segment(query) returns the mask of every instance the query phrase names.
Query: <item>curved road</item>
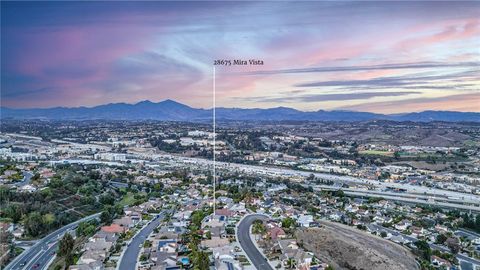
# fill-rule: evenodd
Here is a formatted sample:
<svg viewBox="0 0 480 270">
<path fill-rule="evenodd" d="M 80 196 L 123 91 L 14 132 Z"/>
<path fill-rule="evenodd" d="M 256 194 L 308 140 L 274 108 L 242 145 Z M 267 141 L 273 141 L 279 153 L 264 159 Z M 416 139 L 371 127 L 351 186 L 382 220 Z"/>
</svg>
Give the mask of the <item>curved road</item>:
<svg viewBox="0 0 480 270">
<path fill-rule="evenodd" d="M 100 213 L 98 213 L 93 215 L 83 218 L 67 225 L 51 233 L 45 237 L 37 241 L 37 243 L 27 250 L 23 252 L 18 256 L 10 263 L 5 267 L 5 270 L 11 270 L 30 269 L 38 264 L 37 269 L 47 269 L 46 265 L 55 254 L 58 242 L 64 234 L 76 228 L 80 222 L 91 220 L 100 216 Z"/>
<path fill-rule="evenodd" d="M 139 253 L 144 242 L 154 229 L 159 226 L 160 223 L 163 219 L 165 215 L 165 212 L 162 212 L 156 216 L 149 224 L 142 229 L 134 236 L 132 240 L 128 245 L 122 257 L 118 269 L 123 270 L 128 270 L 133 269 L 137 262 Z"/>
<path fill-rule="evenodd" d="M 237 227 L 237 239 L 241 246 L 256 269 L 269 270 L 274 270 L 270 265 L 267 260 L 254 244 L 250 236 L 250 228 L 255 220 L 261 220 L 268 219 L 268 217 L 264 215 L 258 214 L 252 214 L 244 217 L 240 222 Z"/>
<path fill-rule="evenodd" d="M 14 183 L 13 186 L 20 187 L 24 186 L 30 183 L 30 181 L 33 176 L 33 174 L 29 172 L 25 171 L 22 172 L 23 176 L 22 180 L 19 182 Z"/>
</svg>

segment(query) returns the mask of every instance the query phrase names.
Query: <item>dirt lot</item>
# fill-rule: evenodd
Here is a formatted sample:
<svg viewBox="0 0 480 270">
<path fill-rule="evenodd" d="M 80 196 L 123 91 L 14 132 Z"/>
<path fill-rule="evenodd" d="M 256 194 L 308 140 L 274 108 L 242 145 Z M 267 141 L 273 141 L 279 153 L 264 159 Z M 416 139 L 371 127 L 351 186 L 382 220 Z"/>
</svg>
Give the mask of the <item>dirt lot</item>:
<svg viewBox="0 0 480 270">
<path fill-rule="evenodd" d="M 340 224 L 328 222 L 322 222 L 323 227 L 319 228 L 308 228 L 297 231 L 297 241 L 302 244 L 305 249 L 311 251 L 320 259 L 332 265 L 337 270 L 341 269 L 358 270 L 394 270 L 419 269 L 415 261 L 415 256 L 407 249 L 399 245 L 390 242 L 379 237 L 373 236 L 365 232 Z"/>
</svg>

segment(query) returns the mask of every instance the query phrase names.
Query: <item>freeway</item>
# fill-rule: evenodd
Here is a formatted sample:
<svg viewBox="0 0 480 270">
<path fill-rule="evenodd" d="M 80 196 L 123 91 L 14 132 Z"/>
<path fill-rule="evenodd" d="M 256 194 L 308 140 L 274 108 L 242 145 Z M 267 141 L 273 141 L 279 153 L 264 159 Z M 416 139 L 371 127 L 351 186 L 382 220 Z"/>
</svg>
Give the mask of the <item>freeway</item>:
<svg viewBox="0 0 480 270">
<path fill-rule="evenodd" d="M 161 222 L 165 216 L 165 212 L 163 211 L 152 220 L 148 225 L 143 228 L 136 234 L 128 245 L 126 249 L 121 258 L 118 269 L 123 270 L 127 270 L 134 269 L 138 259 L 139 254 L 144 242 L 156 227 L 158 227 Z"/>
<path fill-rule="evenodd" d="M 471 201 L 476 202 L 477 205 L 480 205 L 480 196 L 475 194 L 428 187 L 402 183 L 388 182 L 384 182 L 351 176 L 345 175 L 339 175 L 324 173 L 297 170 L 293 169 L 268 166 L 250 165 L 245 164 L 221 162 L 217 161 L 216 166 L 217 170 L 224 169 L 230 171 L 237 170 L 235 171 L 246 173 L 254 173 L 272 176 L 289 176 L 293 177 L 297 176 L 306 177 L 313 175 L 317 178 L 328 180 L 341 183 L 352 183 L 362 185 L 374 186 L 379 189 L 400 189 L 404 190 L 408 193 L 426 195 L 451 197 L 449 198 L 458 202 Z M 166 154 L 160 154 L 156 155 L 151 155 L 152 158 L 163 159 L 189 164 L 195 164 L 201 166 L 212 166 L 213 162 L 210 160 L 200 158 L 184 157 L 177 156 Z"/>
<path fill-rule="evenodd" d="M 393 201 L 398 201 L 408 203 L 421 204 L 425 204 L 433 206 L 438 206 L 444 208 L 460 209 L 465 210 L 471 211 L 480 212 L 480 207 L 470 205 L 455 203 L 448 203 L 436 200 L 432 198 L 428 200 L 423 199 L 407 198 L 401 194 L 397 194 L 389 192 L 372 192 L 363 190 L 353 191 L 349 191 L 345 189 L 342 189 L 345 194 L 360 197 L 375 197 Z M 319 188 L 315 188 L 316 191 L 322 191 Z M 353 190 L 352 188 L 348 190 Z"/>
<path fill-rule="evenodd" d="M 30 269 L 35 266 L 39 269 L 46 269 L 46 265 L 49 260 L 54 256 L 58 242 L 64 234 L 76 228 L 80 222 L 91 220 L 100 216 L 100 213 L 98 213 L 93 215 L 83 218 L 67 225 L 51 233 L 45 237 L 41 239 L 30 248 L 22 253 L 17 257 L 9 264 L 5 268 L 5 270 L 11 270 Z"/>
<path fill-rule="evenodd" d="M 400 183 L 383 182 L 379 181 L 361 178 L 345 175 L 337 175 L 324 173 L 296 170 L 292 169 L 268 166 L 250 165 L 245 164 L 221 162 L 217 161 L 216 166 L 217 170 L 222 170 L 235 171 L 243 173 L 250 173 L 261 174 L 276 177 L 276 176 L 291 177 L 307 177 L 313 174 L 316 178 L 328 180 L 338 183 L 351 183 L 368 186 L 372 186 L 380 190 L 393 189 L 398 189 L 405 190 L 406 193 L 437 197 L 446 197 L 452 202 L 463 204 L 466 202 L 473 202 L 473 207 L 479 208 L 480 204 L 480 196 L 475 194 L 429 187 Z M 159 161 L 170 162 L 177 164 L 194 165 L 205 169 L 213 166 L 213 161 L 207 159 L 177 156 L 169 154 L 141 154 L 134 152 L 128 152 L 141 158 L 157 160 L 146 165 L 149 166 L 157 166 Z M 113 162 L 108 162 L 86 159 L 66 159 L 68 160 L 52 161 L 50 163 L 80 163 L 84 164 L 95 163 L 101 163 L 113 166 Z M 129 160 L 133 163 L 137 163 L 141 160 Z M 115 162 L 118 165 L 125 165 L 121 163 Z"/>
<path fill-rule="evenodd" d="M 267 216 L 259 214 L 251 214 L 244 217 L 239 223 L 237 227 L 237 239 L 240 244 L 242 248 L 245 252 L 249 259 L 255 267 L 256 269 L 269 270 L 274 270 L 270 265 L 267 260 L 254 244 L 250 236 L 250 228 L 255 220 L 262 220 L 268 218 Z"/>
<path fill-rule="evenodd" d="M 451 203 L 458 203 L 458 199 L 454 199 L 444 196 L 436 196 L 419 194 L 411 193 L 407 193 L 391 191 L 387 191 L 371 190 L 364 187 L 355 188 L 338 186 L 333 185 L 315 185 L 313 189 L 322 189 L 337 190 L 341 189 L 345 192 L 349 191 L 354 192 L 361 192 L 370 194 L 375 195 L 389 195 L 402 197 L 407 198 L 415 199 L 419 199 L 427 201 L 437 201 Z M 470 204 L 472 205 L 479 204 L 480 202 L 466 199 L 461 201 L 466 204 Z M 309 187 L 306 183 L 304 186 Z"/>
</svg>

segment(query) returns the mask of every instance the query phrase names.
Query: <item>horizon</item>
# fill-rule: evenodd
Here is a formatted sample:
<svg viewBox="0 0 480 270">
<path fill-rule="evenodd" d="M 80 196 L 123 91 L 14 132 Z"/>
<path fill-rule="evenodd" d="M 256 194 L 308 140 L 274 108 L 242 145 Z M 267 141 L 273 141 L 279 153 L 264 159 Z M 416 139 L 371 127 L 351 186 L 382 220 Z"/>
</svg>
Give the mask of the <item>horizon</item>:
<svg viewBox="0 0 480 270">
<path fill-rule="evenodd" d="M 143 100 L 155 102 L 171 99 L 194 108 L 212 108 L 212 65 L 214 60 L 231 59 L 259 59 L 265 65 L 217 67 L 217 107 L 257 108 L 287 107 L 302 111 L 341 110 L 390 114 L 427 111 L 480 112 L 480 82 L 478 78 L 480 37 L 479 2 L 205 2 L 1 2 L 1 31 L 4 38 L 1 50 L 1 106 L 11 108 L 93 107 L 110 103 L 133 104 Z"/>
<path fill-rule="evenodd" d="M 292 109 L 297 111 L 306 113 L 311 112 L 317 112 L 321 111 L 330 112 L 341 112 L 366 113 L 370 113 L 382 115 L 395 115 L 408 114 L 429 112 L 462 113 L 476 113 L 480 114 L 480 112 L 468 111 L 441 110 L 432 110 L 412 111 L 408 111 L 400 113 L 376 113 L 372 112 L 355 110 L 340 109 L 324 110 L 326 109 L 308 110 L 304 110 L 292 108 L 293 107 L 280 106 L 264 108 L 254 107 L 243 108 L 239 107 L 225 107 L 215 107 L 217 109 L 230 109 L 251 110 L 255 110 L 260 109 L 264 110 L 285 108 L 286 109 Z M 193 109 L 204 110 L 212 110 L 213 107 L 196 107 L 171 99 L 167 98 L 167 99 L 156 102 L 149 100 L 143 100 L 136 102 L 132 103 L 122 102 L 101 104 L 97 105 L 89 106 L 83 106 L 67 107 L 59 106 L 43 108 L 14 108 L 2 106 L 0 107 L 1 109 L 20 110 L 38 110 L 61 109 L 77 109 L 81 108 L 88 109 L 92 109 L 100 106 L 117 105 L 117 104 L 128 105 L 134 106 L 139 104 L 148 102 L 154 104 L 158 104 L 168 102 L 172 102 L 181 105 L 186 106 Z"/>
</svg>

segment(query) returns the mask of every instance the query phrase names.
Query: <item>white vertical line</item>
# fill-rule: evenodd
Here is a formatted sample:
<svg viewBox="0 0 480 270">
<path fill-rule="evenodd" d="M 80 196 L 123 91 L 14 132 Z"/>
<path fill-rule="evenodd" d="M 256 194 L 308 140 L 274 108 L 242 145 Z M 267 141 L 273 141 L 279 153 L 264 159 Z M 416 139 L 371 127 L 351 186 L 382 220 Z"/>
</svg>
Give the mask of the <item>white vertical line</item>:
<svg viewBox="0 0 480 270">
<path fill-rule="evenodd" d="M 216 77 L 215 66 L 213 66 L 213 215 L 215 215 L 216 203 L 216 194 L 215 196 L 216 190 L 216 139 Z"/>
</svg>

